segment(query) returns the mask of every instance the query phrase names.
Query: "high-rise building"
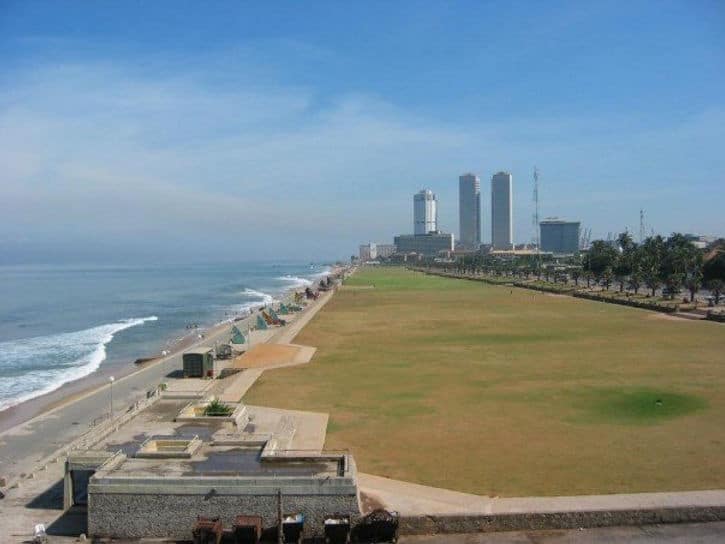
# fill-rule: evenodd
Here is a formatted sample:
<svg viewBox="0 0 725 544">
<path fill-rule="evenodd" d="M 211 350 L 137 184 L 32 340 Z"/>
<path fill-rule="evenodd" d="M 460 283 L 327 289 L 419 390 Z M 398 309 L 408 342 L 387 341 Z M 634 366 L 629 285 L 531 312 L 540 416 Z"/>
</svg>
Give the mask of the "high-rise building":
<svg viewBox="0 0 725 544">
<path fill-rule="evenodd" d="M 580 235 L 580 222 L 566 221 L 555 218 L 551 218 L 540 222 L 540 235 L 541 251 L 550 252 L 557 254 L 572 254 L 579 251 Z"/>
<path fill-rule="evenodd" d="M 478 177 L 471 173 L 467 173 L 459 177 L 459 240 L 462 246 L 467 249 L 478 249 L 481 243 L 481 212 L 480 181 Z"/>
<path fill-rule="evenodd" d="M 437 199 L 435 194 L 427 188 L 414 195 L 414 234 L 419 235 L 437 231 Z"/>
<path fill-rule="evenodd" d="M 492 239 L 491 241 L 493 249 L 513 249 L 512 208 L 512 174 L 505 172 L 498 172 L 492 177 L 491 184 L 491 217 Z"/>
</svg>

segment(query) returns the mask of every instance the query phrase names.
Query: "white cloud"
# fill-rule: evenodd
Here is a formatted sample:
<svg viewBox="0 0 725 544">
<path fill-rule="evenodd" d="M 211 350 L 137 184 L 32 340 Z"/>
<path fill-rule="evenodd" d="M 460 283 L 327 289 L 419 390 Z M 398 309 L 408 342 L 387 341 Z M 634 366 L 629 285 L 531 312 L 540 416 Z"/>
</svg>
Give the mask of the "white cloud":
<svg viewBox="0 0 725 544">
<path fill-rule="evenodd" d="M 126 67 L 78 64 L 44 68 L 18 75 L 12 86 L 0 91 L 0 189 L 0 224 L 6 240 L 14 238 L 28 243 L 95 244 L 99 237 L 127 248 L 169 248 L 171 241 L 186 240 L 197 255 L 212 255 L 241 241 L 249 256 L 269 256 L 270 251 L 302 258 L 324 246 L 326 256 L 347 255 L 361 239 L 390 240 L 395 233 L 409 230 L 411 193 L 428 185 L 441 195 L 443 227 L 457 230 L 457 175 L 468 170 L 478 171 L 485 183 L 492 172 L 503 168 L 514 172 L 518 238 L 527 240 L 530 220 L 529 175 L 534 163 L 544 170 L 544 203 L 550 209 L 606 231 L 618 228 L 622 211 L 616 195 L 626 196 L 634 184 L 645 180 L 645 188 L 631 194 L 645 195 L 659 180 L 674 187 L 671 199 L 686 195 L 692 186 L 678 191 L 676 181 L 696 169 L 688 154 L 711 176 L 724 176 L 725 160 L 715 152 L 723 138 L 724 113 L 718 110 L 651 129 L 632 117 L 600 119 L 521 119 L 492 123 L 474 119 L 462 126 L 417 117 L 379 98 L 360 94 L 342 96 L 322 104 L 314 90 L 239 84 L 214 87 L 197 76 L 164 77 L 138 73 Z M 722 185 L 702 183 L 700 189 L 719 187 L 722 202 Z M 714 215 L 702 223 L 717 228 Z"/>
</svg>

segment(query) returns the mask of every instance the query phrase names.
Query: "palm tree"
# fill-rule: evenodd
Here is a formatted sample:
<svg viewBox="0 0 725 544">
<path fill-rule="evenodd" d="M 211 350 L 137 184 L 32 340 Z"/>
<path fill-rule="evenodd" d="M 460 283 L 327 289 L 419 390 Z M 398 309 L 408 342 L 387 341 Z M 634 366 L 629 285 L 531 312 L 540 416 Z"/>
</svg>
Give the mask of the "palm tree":
<svg viewBox="0 0 725 544">
<path fill-rule="evenodd" d="M 688 271 L 684 283 L 690 294 L 690 302 L 694 302 L 695 296 L 699 290 L 702 285 L 703 274 L 701 268 L 697 267 L 699 268 L 694 268 Z"/>
<path fill-rule="evenodd" d="M 639 247 L 637 259 L 645 284 L 652 292 L 652 296 L 656 296 L 656 290 L 662 285 L 662 272 L 663 256 L 665 252 L 665 246 L 664 241 L 661 236 L 657 235 L 646 239 L 643 244 Z"/>
<path fill-rule="evenodd" d="M 711 292 L 715 298 L 715 304 L 719 304 L 722 293 L 725 288 L 725 282 L 719 279 L 713 279 L 708 283 L 708 287 Z"/>
<path fill-rule="evenodd" d="M 609 290 L 613 277 L 612 269 L 611 268 L 607 268 L 602 272 L 601 277 L 601 281 L 607 291 Z"/>
<path fill-rule="evenodd" d="M 581 276 L 581 270 L 578 268 L 576 268 L 571 271 L 571 276 L 574 281 L 576 286 L 578 287 L 578 283 Z"/>
<path fill-rule="evenodd" d="M 635 269 L 629 277 L 628 285 L 629 289 L 633 290 L 635 295 L 637 294 L 642 284 L 642 275 L 638 269 Z"/>
<path fill-rule="evenodd" d="M 624 288 L 627 277 L 632 273 L 634 262 L 634 257 L 637 247 L 629 233 L 626 231 L 619 235 L 617 239 L 619 247 L 619 255 L 617 256 L 615 264 L 612 270 L 615 278 L 619 284 L 619 289 L 620 293 L 624 291 Z"/>
</svg>

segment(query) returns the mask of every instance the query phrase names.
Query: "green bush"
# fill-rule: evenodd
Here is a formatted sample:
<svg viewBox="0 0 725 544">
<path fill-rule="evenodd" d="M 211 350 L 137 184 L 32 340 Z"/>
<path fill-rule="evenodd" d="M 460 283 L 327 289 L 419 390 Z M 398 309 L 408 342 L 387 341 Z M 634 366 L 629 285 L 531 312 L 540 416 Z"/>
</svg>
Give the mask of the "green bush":
<svg viewBox="0 0 725 544">
<path fill-rule="evenodd" d="M 217 399 L 213 399 L 206 407 L 204 411 L 204 416 L 221 417 L 225 417 L 231 415 L 234 410 L 229 406 Z"/>
</svg>

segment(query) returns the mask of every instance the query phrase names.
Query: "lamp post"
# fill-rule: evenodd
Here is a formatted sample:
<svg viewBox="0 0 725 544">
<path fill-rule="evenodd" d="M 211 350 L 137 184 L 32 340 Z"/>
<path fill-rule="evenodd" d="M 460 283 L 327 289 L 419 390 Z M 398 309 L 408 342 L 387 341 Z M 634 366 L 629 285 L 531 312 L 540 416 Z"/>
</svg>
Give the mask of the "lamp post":
<svg viewBox="0 0 725 544">
<path fill-rule="evenodd" d="M 110 382 L 110 405 L 111 421 L 112 421 L 114 417 L 113 396 L 113 384 L 115 380 L 114 376 L 110 376 L 109 380 Z"/>
</svg>

